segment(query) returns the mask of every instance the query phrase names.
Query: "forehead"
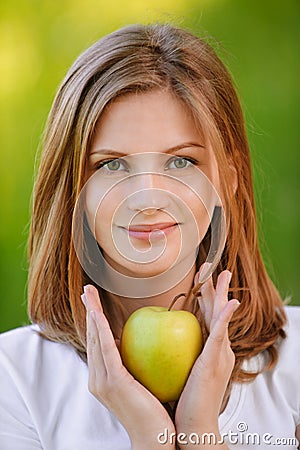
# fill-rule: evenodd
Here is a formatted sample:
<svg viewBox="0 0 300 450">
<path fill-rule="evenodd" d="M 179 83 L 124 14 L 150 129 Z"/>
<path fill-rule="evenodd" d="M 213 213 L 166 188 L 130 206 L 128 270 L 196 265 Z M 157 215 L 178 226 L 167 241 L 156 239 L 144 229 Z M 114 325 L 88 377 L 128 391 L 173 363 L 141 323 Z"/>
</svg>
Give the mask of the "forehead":
<svg viewBox="0 0 300 450">
<path fill-rule="evenodd" d="M 168 91 L 155 90 L 144 93 L 128 94 L 118 98 L 108 105 L 102 114 L 97 123 L 90 149 L 91 152 L 100 149 L 112 149 L 129 154 L 139 152 L 162 152 L 184 142 L 191 142 L 198 141 L 203 143 L 203 138 L 198 127 L 197 127 L 190 111 L 175 95 Z"/>
</svg>

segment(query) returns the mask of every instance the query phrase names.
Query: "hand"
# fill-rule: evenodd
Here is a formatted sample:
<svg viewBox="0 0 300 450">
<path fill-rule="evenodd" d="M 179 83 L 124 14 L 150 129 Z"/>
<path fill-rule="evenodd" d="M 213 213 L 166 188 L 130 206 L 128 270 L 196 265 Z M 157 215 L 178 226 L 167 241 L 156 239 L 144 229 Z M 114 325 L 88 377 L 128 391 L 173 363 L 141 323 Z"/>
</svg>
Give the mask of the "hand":
<svg viewBox="0 0 300 450">
<path fill-rule="evenodd" d="M 133 449 L 162 449 L 157 439 L 158 434 L 167 429 L 169 434 L 175 432 L 174 425 L 165 409 L 157 399 L 145 388 L 132 377 L 123 365 L 121 358 L 107 320 L 103 312 L 97 289 L 89 284 L 84 290 L 82 300 L 87 310 L 87 354 L 89 373 L 89 390 L 100 402 L 110 410 L 123 425 L 127 431 L 131 440 Z M 166 445 L 166 449 L 173 449 L 174 445 Z"/>
<path fill-rule="evenodd" d="M 206 433 L 214 433 L 219 439 L 218 418 L 226 390 L 234 365 L 235 359 L 228 336 L 228 325 L 234 312 L 240 303 L 235 299 L 228 301 L 228 288 L 230 283 L 231 275 L 230 271 L 223 271 L 218 278 L 215 290 L 211 277 L 204 283 L 201 289 L 201 296 L 198 300 L 207 327 L 209 331 L 209 335 L 202 352 L 195 363 L 179 400 L 176 412 L 175 421 L 177 432 L 183 432 L 188 435 L 193 432 L 199 435 Z M 205 445 L 200 448 L 211 448 Z M 225 445 L 219 448 L 227 448 Z"/>
</svg>

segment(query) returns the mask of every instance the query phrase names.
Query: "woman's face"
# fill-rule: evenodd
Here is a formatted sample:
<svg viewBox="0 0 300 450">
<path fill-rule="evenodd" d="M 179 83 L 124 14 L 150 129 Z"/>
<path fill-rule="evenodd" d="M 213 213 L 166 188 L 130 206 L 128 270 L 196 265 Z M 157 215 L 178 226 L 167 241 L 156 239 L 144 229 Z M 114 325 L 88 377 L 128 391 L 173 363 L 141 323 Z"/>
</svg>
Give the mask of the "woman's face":
<svg viewBox="0 0 300 450">
<path fill-rule="evenodd" d="M 167 271 L 173 266 L 188 258 L 195 260 L 197 248 L 207 231 L 216 200 L 216 193 L 212 186 L 219 190 L 219 183 L 217 165 L 212 150 L 205 144 L 203 136 L 197 128 L 187 108 L 171 92 L 154 90 L 146 93 L 129 94 L 117 99 L 108 106 L 98 122 L 92 143 L 89 150 L 87 166 L 86 203 L 86 211 L 89 225 L 94 234 L 106 260 L 113 268 L 126 275 L 138 277 L 150 277 Z"/>
</svg>

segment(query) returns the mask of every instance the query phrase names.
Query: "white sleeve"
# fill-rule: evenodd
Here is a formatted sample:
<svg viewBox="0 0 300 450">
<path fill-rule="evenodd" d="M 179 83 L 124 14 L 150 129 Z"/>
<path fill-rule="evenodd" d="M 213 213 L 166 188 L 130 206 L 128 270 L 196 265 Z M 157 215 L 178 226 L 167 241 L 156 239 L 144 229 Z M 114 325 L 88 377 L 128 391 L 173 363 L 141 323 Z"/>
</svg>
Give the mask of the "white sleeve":
<svg viewBox="0 0 300 450">
<path fill-rule="evenodd" d="M 22 394 L 22 384 L 19 378 L 10 362 L 9 357 L 0 350 L 0 448 L 4 450 L 42 450 L 42 446 L 40 442 L 39 437 L 32 422 L 31 415 L 27 407 Z"/>
</svg>

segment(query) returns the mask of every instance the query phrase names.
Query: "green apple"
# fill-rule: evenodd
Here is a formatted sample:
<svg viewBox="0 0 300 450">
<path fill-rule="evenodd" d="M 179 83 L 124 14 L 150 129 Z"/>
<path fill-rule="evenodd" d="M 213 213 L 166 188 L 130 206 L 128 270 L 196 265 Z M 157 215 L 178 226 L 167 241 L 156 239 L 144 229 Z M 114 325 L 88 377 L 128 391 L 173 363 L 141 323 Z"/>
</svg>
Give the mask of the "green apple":
<svg viewBox="0 0 300 450">
<path fill-rule="evenodd" d="M 157 306 L 148 306 L 136 310 L 128 319 L 123 328 L 121 339 L 120 350 L 123 362 L 128 371 L 163 403 L 177 400 L 181 393 L 186 382 L 192 367 L 202 348 L 202 335 L 200 326 L 198 321 L 192 313 L 182 310 L 175 310 Z"/>
</svg>

